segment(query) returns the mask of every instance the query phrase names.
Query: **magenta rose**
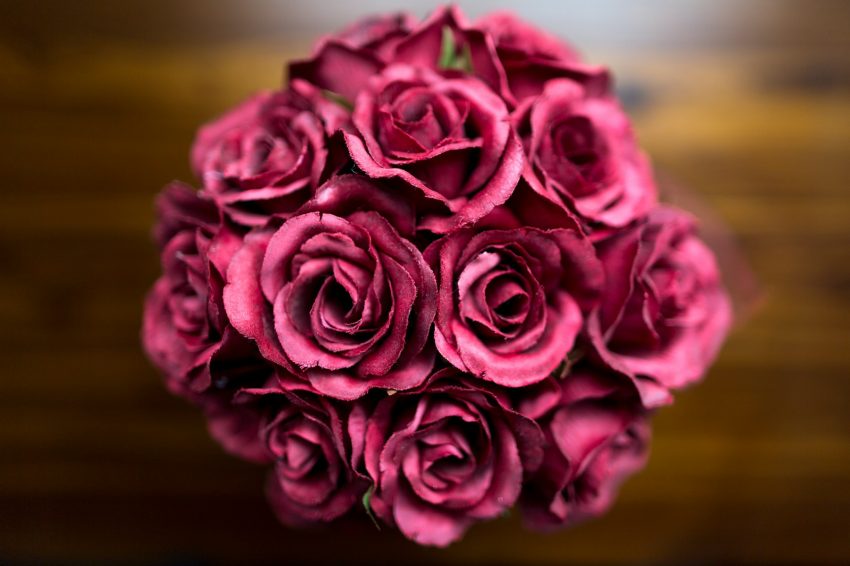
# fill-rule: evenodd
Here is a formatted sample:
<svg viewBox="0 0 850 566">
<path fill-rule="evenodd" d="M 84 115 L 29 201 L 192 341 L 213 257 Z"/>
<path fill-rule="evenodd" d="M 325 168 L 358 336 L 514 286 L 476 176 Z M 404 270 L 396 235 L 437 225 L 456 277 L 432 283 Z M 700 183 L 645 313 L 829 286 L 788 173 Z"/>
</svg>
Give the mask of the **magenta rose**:
<svg viewBox="0 0 850 566">
<path fill-rule="evenodd" d="M 319 41 L 314 53 L 320 53 L 326 42 L 338 42 L 347 46 L 370 53 L 384 60 L 388 59 L 396 43 L 409 34 L 416 24 L 416 20 L 412 15 L 404 13 L 395 13 L 391 14 L 371 16 L 363 18 L 344 28 L 331 36 Z"/>
<path fill-rule="evenodd" d="M 553 195 L 590 224 L 621 227 L 646 214 L 656 202 L 656 190 L 648 162 L 637 147 L 629 120 L 612 97 L 591 98 L 583 88 L 571 81 L 553 80 L 548 83 L 540 96 L 529 100 L 516 111 L 514 118 L 527 152 L 528 162 L 524 175 L 525 179 L 539 191 Z"/>
<path fill-rule="evenodd" d="M 586 368 L 573 370 L 562 382 L 562 398 L 559 407 L 548 417 L 541 421 L 547 440 L 543 463 L 524 488 L 522 507 L 524 518 L 531 527 L 540 530 L 550 530 L 598 516 L 607 511 L 613 503 L 620 485 L 630 475 L 643 468 L 647 459 L 650 431 L 646 416 L 640 410 L 640 404 L 632 390 L 624 390 L 618 378 Z"/>
<path fill-rule="evenodd" d="M 418 25 L 408 16 L 396 15 L 358 22 L 340 33 L 320 41 L 311 57 L 289 64 L 290 79 L 304 80 L 353 101 L 364 88 L 372 76 L 378 74 L 389 63 L 404 63 L 433 70 L 456 67 L 456 55 L 472 45 L 470 64 L 475 66 L 477 76 L 496 89 L 506 82 L 503 76 L 501 82 L 494 47 L 487 44 L 485 34 L 478 30 L 468 29 L 458 8 L 444 8 L 436 10 L 427 20 Z M 445 30 L 450 30 L 454 39 L 451 52 L 446 52 Z"/>
<path fill-rule="evenodd" d="M 589 321 L 589 333 L 598 356 L 610 367 L 631 377 L 640 391 L 644 404 L 650 408 L 671 401 L 670 391 L 687 385 L 701 378 L 717 353 L 731 323 L 731 311 L 729 299 L 722 286 L 714 255 L 696 235 L 694 222 L 690 216 L 670 208 L 660 207 L 652 211 L 645 221 L 600 243 L 598 253 L 606 273 L 606 284 L 599 310 Z"/>
<path fill-rule="evenodd" d="M 435 338 L 437 349 L 452 365 L 486 380 L 508 387 L 523 387 L 543 380 L 565 360 L 582 328 L 586 314 L 594 305 L 602 280 L 601 268 L 590 243 L 575 231 L 565 229 L 541 230 L 530 228 L 518 228 L 509 230 L 486 230 L 476 234 L 470 230 L 461 230 L 437 240 L 424 253 L 437 276 L 439 286 Z"/>
<path fill-rule="evenodd" d="M 441 204 L 450 215 L 435 215 L 422 221 L 422 227 L 438 232 L 445 232 L 457 226 L 474 222 L 510 197 L 520 177 L 523 165 L 522 147 L 508 120 L 507 109 L 501 99 L 480 81 L 466 77 L 446 77 L 426 69 L 393 65 L 371 81 L 368 88 L 357 97 L 352 117 L 356 132 L 346 133 L 346 142 L 355 163 L 367 175 L 374 178 L 399 178 L 418 189 L 425 198 Z"/>
<path fill-rule="evenodd" d="M 210 391 L 196 398 L 206 418 L 208 432 L 224 451 L 241 459 L 259 464 L 269 463 L 273 460 L 263 441 L 261 433 L 267 408 L 260 403 L 249 403 L 233 404 L 233 392 Z"/>
<path fill-rule="evenodd" d="M 574 63 L 580 61 L 580 56 L 574 48 L 558 38 L 516 17 L 513 13 L 506 11 L 494 11 L 475 21 L 475 27 L 483 30 L 491 36 L 498 50 L 503 53 L 509 52 L 528 57 L 537 57 L 565 63 Z"/>
<path fill-rule="evenodd" d="M 149 358 L 164 375 L 169 389 L 179 395 L 190 398 L 212 386 L 217 361 L 223 349 L 230 356 L 250 356 L 244 350 L 245 340 L 228 325 L 222 305 L 224 274 L 231 257 L 241 242 L 240 237 L 226 226 L 216 227 L 210 223 L 210 203 L 200 197 L 188 186 L 175 183 L 165 189 L 158 200 L 159 218 L 156 233 L 161 244 L 163 273 L 147 295 L 143 318 L 142 341 Z"/>
<path fill-rule="evenodd" d="M 156 221 L 152 231 L 153 238 L 161 252 L 174 235 L 187 230 L 191 231 L 200 230 L 206 234 L 210 234 L 216 231 L 221 222 L 221 215 L 213 201 L 200 195 L 194 188 L 178 181 L 174 181 L 162 189 L 155 199 Z"/>
<path fill-rule="evenodd" d="M 302 82 L 295 82 L 289 90 L 280 92 L 265 92 L 254 96 L 213 122 L 199 129 L 192 151 L 192 167 L 203 182 L 204 192 L 222 208 L 234 221 L 247 226 L 263 225 L 270 216 L 288 217 L 311 196 L 326 171 L 328 160 L 327 137 L 347 120 L 347 113 L 342 107 L 323 98 L 315 88 Z"/>
<path fill-rule="evenodd" d="M 466 378 L 453 369 L 444 369 L 434 375 L 426 389 L 384 397 L 371 414 L 353 411 L 349 424 L 357 470 L 362 467 L 373 483 L 373 490 L 368 500 L 370 507 L 380 519 L 396 526 L 407 537 L 421 544 L 445 546 L 459 539 L 470 525 L 478 521 L 497 517 L 512 507 L 519 496 L 524 473 L 539 466 L 543 439 L 539 429 L 533 421 L 513 411 L 500 393 L 486 389 Z"/>
<path fill-rule="evenodd" d="M 494 45 L 499 67 L 508 87 L 502 96 L 512 104 L 520 104 L 525 100 L 540 94 L 548 82 L 554 79 L 567 79 L 583 87 L 594 96 L 607 94 L 610 89 L 610 77 L 606 67 L 583 64 L 574 50 L 541 30 L 525 23 L 508 13 L 493 13 L 477 21 L 475 27 L 485 32 Z"/>
<path fill-rule="evenodd" d="M 407 389 L 421 384 L 433 367 L 434 351 L 427 345 L 435 311 L 436 284 L 434 276 L 415 246 L 401 236 L 385 219 L 375 212 L 359 211 L 343 216 L 313 211 L 290 218 L 278 230 L 271 227 L 249 234 L 231 263 L 224 298 L 228 317 L 242 334 L 256 341 L 261 351 L 269 359 L 305 376 L 319 392 L 336 398 L 353 400 L 372 388 Z"/>
<path fill-rule="evenodd" d="M 267 493 L 275 514 L 284 524 L 297 525 L 330 521 L 348 512 L 364 493 L 368 483 L 352 472 L 350 465 L 350 447 L 344 430 L 343 419 L 339 409 L 327 398 L 303 392 L 281 395 L 277 408 L 268 414 L 260 432 L 267 453 L 274 463 L 267 487 Z"/>
</svg>

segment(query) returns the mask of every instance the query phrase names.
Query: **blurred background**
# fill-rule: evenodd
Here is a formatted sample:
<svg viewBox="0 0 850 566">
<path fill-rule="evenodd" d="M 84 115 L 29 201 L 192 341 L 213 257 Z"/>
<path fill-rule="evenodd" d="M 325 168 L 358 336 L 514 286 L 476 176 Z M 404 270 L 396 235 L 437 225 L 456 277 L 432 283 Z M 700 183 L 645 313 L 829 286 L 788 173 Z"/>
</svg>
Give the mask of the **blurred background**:
<svg viewBox="0 0 850 566">
<path fill-rule="evenodd" d="M 611 64 L 642 142 L 666 180 L 689 189 L 686 206 L 729 227 L 760 284 L 760 307 L 734 332 L 708 379 L 655 418 L 654 453 L 646 470 L 625 486 L 618 504 L 604 519 L 553 536 L 526 533 L 515 516 L 472 529 L 464 541 L 444 551 L 419 548 L 362 520 L 313 531 L 290 531 L 277 524 L 262 497 L 263 470 L 225 456 L 208 436 L 198 412 L 167 394 L 138 347 L 142 297 L 158 273 L 158 259 L 149 236 L 154 193 L 173 177 L 191 181 L 186 155 L 196 127 L 254 91 L 280 85 L 284 60 L 307 53 L 310 40 L 366 13 L 405 7 L 421 17 L 437 3 L 382 0 L 286 2 L 277 0 L 181 1 L 123 0 L 0 2 L 0 3 L 0 455 L 0 563 L 128 563 L 153 564 L 333 561 L 456 563 L 850 563 L 850 2 L 823 0 L 741 0 L 461 1 L 470 17 L 506 7 L 578 45 L 591 61 Z M 732 259 L 727 273 L 747 305 L 755 298 L 747 271 Z"/>
</svg>

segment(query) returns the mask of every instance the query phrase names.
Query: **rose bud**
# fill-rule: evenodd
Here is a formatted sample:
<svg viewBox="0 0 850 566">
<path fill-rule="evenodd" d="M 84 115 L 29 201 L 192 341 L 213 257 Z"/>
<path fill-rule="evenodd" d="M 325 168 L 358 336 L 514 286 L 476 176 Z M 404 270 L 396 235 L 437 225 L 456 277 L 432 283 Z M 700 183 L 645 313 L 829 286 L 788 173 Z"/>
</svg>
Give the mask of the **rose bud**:
<svg viewBox="0 0 850 566">
<path fill-rule="evenodd" d="M 622 227 L 645 215 L 656 202 L 656 190 L 648 162 L 637 147 L 629 120 L 613 98 L 590 98 L 582 87 L 573 82 L 559 79 L 548 82 L 541 96 L 529 100 L 516 111 L 514 118 L 528 156 L 524 178 L 541 193 L 552 195 L 591 225 Z"/>
<path fill-rule="evenodd" d="M 167 385 L 173 393 L 189 398 L 210 388 L 222 348 L 229 358 L 244 350 L 245 340 L 229 326 L 221 303 L 225 271 L 232 255 L 241 243 L 239 236 L 227 226 L 216 227 L 209 222 L 211 203 L 199 197 L 190 187 L 175 183 L 165 189 L 158 200 L 159 219 L 156 235 L 163 244 L 162 257 L 163 273 L 146 297 L 143 320 L 142 341 L 149 358 L 165 376 Z"/>
<path fill-rule="evenodd" d="M 565 360 L 582 328 L 586 314 L 594 306 L 602 279 L 602 271 L 591 244 L 577 232 L 565 229 L 541 230 L 530 228 L 519 228 L 510 230 L 486 230 L 476 234 L 470 230 L 461 230 L 437 240 L 426 250 L 425 255 L 437 276 L 439 286 L 435 336 L 436 348 L 454 366 L 489 381 L 508 387 L 523 387 L 543 380 Z"/>
<path fill-rule="evenodd" d="M 523 155 L 521 144 L 509 122 L 508 111 L 501 99 L 482 82 L 469 77 L 446 77 L 427 69 L 396 65 L 389 67 L 370 81 L 368 88 L 357 96 L 352 117 L 354 131 L 345 132 L 345 140 L 355 164 L 370 178 L 398 178 L 413 187 L 424 197 L 442 210 L 423 219 L 421 228 L 441 233 L 478 220 L 510 197 L 522 173 Z"/>
<path fill-rule="evenodd" d="M 445 546 L 459 539 L 470 525 L 478 521 L 497 517 L 511 508 L 519 496 L 524 472 L 538 467 L 542 453 L 542 435 L 534 421 L 514 412 L 500 393 L 485 388 L 452 369 L 443 369 L 436 373 L 424 389 L 383 397 L 370 415 L 350 419 L 349 427 L 353 445 L 362 447 L 362 453 L 354 452 L 355 469 L 364 469 L 374 486 L 368 501 L 371 508 L 380 519 L 399 528 L 404 535 L 420 544 Z"/>
<path fill-rule="evenodd" d="M 344 432 L 343 417 L 337 407 L 327 398 L 307 393 L 287 393 L 280 402 L 275 412 L 269 414 L 260 432 L 267 452 L 275 463 L 267 484 L 267 494 L 274 512 L 283 523 L 290 525 L 331 521 L 349 511 L 366 490 L 367 482 L 354 474 L 350 467 L 350 449 Z"/>
<path fill-rule="evenodd" d="M 347 120 L 347 113 L 342 107 L 323 98 L 319 91 L 303 82 L 295 82 L 290 90 L 279 92 L 265 92 L 254 96 L 216 120 L 200 129 L 192 149 L 192 168 L 203 181 L 204 193 L 216 202 L 234 221 L 247 226 L 260 226 L 271 216 L 287 217 L 311 197 L 326 171 L 328 162 L 328 137 Z"/>
<path fill-rule="evenodd" d="M 341 399 L 356 399 L 372 388 L 407 389 L 420 385 L 433 368 L 434 352 L 427 344 L 435 312 L 436 284 L 433 274 L 415 246 L 401 236 L 385 219 L 375 212 L 356 211 L 344 216 L 311 212 L 292 217 L 279 228 L 270 227 L 249 234 L 230 266 L 224 297 L 227 313 L 235 328 L 256 342 L 265 357 L 304 376 L 320 393 Z"/>
<path fill-rule="evenodd" d="M 540 421 L 547 439 L 543 463 L 524 488 L 521 507 L 527 524 L 536 530 L 552 530 L 604 514 L 613 503 L 620 485 L 626 478 L 642 468 L 647 460 L 650 431 L 646 416 L 640 409 L 640 403 L 633 389 L 625 389 L 617 378 L 589 368 L 573 370 L 562 382 L 562 398 L 559 406 L 550 417 Z"/>
<path fill-rule="evenodd" d="M 598 253 L 606 272 L 606 282 L 599 310 L 588 320 L 589 335 L 599 358 L 610 367 L 631 377 L 638 388 L 647 408 L 671 402 L 670 390 L 681 388 L 701 378 L 714 358 L 728 331 L 732 318 L 729 298 L 723 288 L 714 255 L 695 234 L 695 223 L 691 217 L 674 209 L 659 207 L 651 212 L 645 221 L 598 244 Z"/>
</svg>

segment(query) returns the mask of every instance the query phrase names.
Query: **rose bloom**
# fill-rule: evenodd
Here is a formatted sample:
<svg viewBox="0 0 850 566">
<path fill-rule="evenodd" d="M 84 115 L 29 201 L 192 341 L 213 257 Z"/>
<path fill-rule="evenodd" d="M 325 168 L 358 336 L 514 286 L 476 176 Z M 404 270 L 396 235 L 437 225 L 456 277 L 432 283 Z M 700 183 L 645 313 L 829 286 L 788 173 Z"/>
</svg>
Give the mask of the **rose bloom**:
<svg viewBox="0 0 850 566">
<path fill-rule="evenodd" d="M 584 88 L 572 81 L 557 79 L 549 82 L 540 96 L 529 100 L 517 109 L 513 117 L 526 149 L 529 161 L 523 177 L 540 192 L 552 195 L 591 225 L 622 227 L 645 215 L 656 202 L 656 191 L 649 164 L 637 147 L 629 120 L 612 97 L 590 97 Z"/>
<path fill-rule="evenodd" d="M 584 64 L 573 49 L 547 33 L 518 19 L 510 13 L 494 12 L 476 21 L 475 27 L 485 32 L 493 40 L 497 61 L 507 83 L 507 89 L 502 96 L 512 104 L 520 104 L 529 98 L 539 95 L 551 79 L 566 79 L 583 87 L 594 96 L 604 95 L 610 91 L 610 77 L 606 67 Z"/>
<path fill-rule="evenodd" d="M 288 219 L 280 228 L 269 227 L 249 234 L 231 262 L 224 297 L 226 311 L 233 325 L 244 335 L 256 341 L 265 357 L 305 377 L 320 393 L 342 399 L 355 399 L 372 388 L 407 389 L 421 384 L 433 368 L 434 352 L 427 344 L 435 312 L 436 286 L 434 275 L 415 246 L 401 236 L 381 215 L 370 211 L 356 211 L 344 216 L 311 211 Z"/>
<path fill-rule="evenodd" d="M 354 162 L 368 176 L 374 178 L 398 178 L 416 188 L 424 198 L 442 205 L 448 212 L 423 219 L 421 227 L 438 232 L 446 232 L 457 226 L 478 220 L 510 197 L 521 175 L 523 164 L 522 147 L 509 122 L 507 109 L 499 97 L 480 81 L 467 77 L 447 77 L 426 69 L 403 66 L 390 66 L 368 83 L 368 88 L 358 95 L 352 117 L 355 131 L 346 133 L 345 140 Z"/>
<path fill-rule="evenodd" d="M 233 391 L 221 392 L 213 390 L 200 395 L 196 399 L 202 410 L 206 419 L 208 432 L 224 451 L 231 455 L 247 461 L 259 464 L 267 464 L 273 460 L 266 447 L 261 435 L 266 407 L 256 403 L 244 403 L 235 404 Z"/>
<path fill-rule="evenodd" d="M 218 227 L 213 223 L 216 215 L 210 202 L 199 197 L 191 187 L 174 182 L 164 190 L 156 202 L 159 217 L 155 234 L 162 247 L 162 274 L 146 297 L 143 320 L 142 341 L 149 358 L 165 376 L 167 385 L 173 393 L 190 398 L 212 386 L 218 362 L 222 357 L 240 359 L 251 356 L 246 350 L 245 340 L 228 325 L 221 301 L 225 269 L 241 241 L 238 235 L 226 226 Z"/>
<path fill-rule="evenodd" d="M 507 230 L 486 230 L 476 234 L 470 230 L 461 230 L 437 240 L 426 251 L 425 255 L 437 275 L 439 286 L 435 339 L 439 351 L 454 367 L 506 387 L 522 387 L 543 380 L 565 360 L 582 328 L 585 316 L 594 305 L 602 280 L 602 271 L 591 244 L 578 233 L 567 229 L 542 230 L 531 228 L 518 228 Z"/>
<path fill-rule="evenodd" d="M 288 91 L 261 93 L 247 100 L 221 117 L 200 129 L 192 149 L 192 167 L 203 183 L 205 193 L 236 222 L 248 226 L 264 225 L 269 216 L 288 216 L 309 198 L 322 179 L 328 164 L 328 137 L 347 120 L 347 112 L 338 105 L 324 99 L 319 91 L 306 83 L 295 81 Z"/>
<path fill-rule="evenodd" d="M 651 407 L 670 402 L 670 390 L 683 387 L 701 378 L 717 353 L 732 321 L 730 301 L 722 286 L 714 255 L 696 235 L 692 217 L 673 209 L 660 207 L 651 212 L 645 221 L 598 244 L 598 253 L 606 273 L 606 284 L 599 310 L 589 321 L 589 333 L 598 356 L 608 366 L 631 377 L 639 390 L 645 405 Z"/>
<path fill-rule="evenodd" d="M 391 54 L 396 43 L 408 35 L 416 25 L 416 20 L 412 15 L 404 13 L 391 13 L 393 14 L 370 16 L 361 19 L 346 27 L 329 37 L 320 40 L 314 52 L 319 52 L 327 42 L 338 42 L 351 48 L 360 50 L 370 53 L 379 58 L 386 60 Z"/>
<path fill-rule="evenodd" d="M 554 79 L 569 79 L 585 87 L 596 96 L 610 91 L 610 77 L 606 68 L 582 63 L 572 49 L 551 36 L 506 14 L 492 14 L 471 25 L 457 6 L 439 8 L 417 26 L 403 14 L 357 23 L 337 36 L 323 39 L 310 57 L 290 64 L 289 75 L 290 79 L 304 80 L 353 101 L 370 79 L 391 63 L 400 63 L 431 70 L 459 70 L 482 81 L 513 107 L 527 98 L 539 95 L 547 81 Z"/>
<path fill-rule="evenodd" d="M 552 530 L 604 514 L 613 503 L 620 485 L 626 478 L 643 467 L 647 459 L 650 431 L 646 416 L 640 409 L 640 404 L 633 389 L 624 389 L 623 384 L 617 377 L 586 367 L 575 369 L 562 380 L 562 394 L 560 404 L 551 415 L 541 421 L 547 440 L 543 463 L 524 488 L 521 508 L 527 524 L 536 530 Z"/>
<path fill-rule="evenodd" d="M 379 518 L 398 527 L 405 536 L 421 544 L 445 546 L 459 539 L 473 522 L 497 517 L 513 506 L 520 493 L 524 473 L 539 466 L 543 438 L 535 422 L 514 411 L 501 393 L 483 387 L 451 368 L 437 371 L 425 389 L 383 397 L 372 412 L 365 412 L 362 405 L 353 411 L 349 424 L 356 469 L 363 469 L 374 485 L 368 504 Z"/>
<path fill-rule="evenodd" d="M 331 521 L 346 513 L 359 501 L 367 486 L 366 481 L 354 474 L 350 467 L 350 447 L 344 429 L 344 413 L 328 398 L 305 392 L 289 393 L 277 396 L 281 399 L 274 411 L 268 413 L 260 432 L 267 454 L 275 462 L 267 484 L 267 494 L 275 514 L 284 524 L 297 525 Z"/>
<path fill-rule="evenodd" d="M 306 81 L 335 94 L 351 103 L 369 79 L 376 74 L 393 58 L 395 46 L 408 35 L 415 26 L 415 19 L 407 14 L 400 13 L 383 16 L 368 17 L 356 22 L 333 35 L 321 39 L 315 47 L 311 56 L 305 59 L 291 62 L 288 69 L 288 77 L 297 81 Z"/>
</svg>

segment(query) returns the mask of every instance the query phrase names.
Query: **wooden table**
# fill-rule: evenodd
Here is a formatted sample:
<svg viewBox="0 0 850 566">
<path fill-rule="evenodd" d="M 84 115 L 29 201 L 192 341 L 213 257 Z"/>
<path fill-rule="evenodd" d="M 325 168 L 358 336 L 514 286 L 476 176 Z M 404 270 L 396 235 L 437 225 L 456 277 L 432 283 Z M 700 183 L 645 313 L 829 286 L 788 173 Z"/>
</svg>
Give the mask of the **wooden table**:
<svg viewBox="0 0 850 566">
<path fill-rule="evenodd" d="M 735 234 L 761 285 L 761 308 L 734 333 L 707 381 L 656 417 L 654 451 L 649 467 L 625 487 L 618 505 L 607 517 L 568 532 L 547 536 L 525 533 L 513 517 L 473 529 L 464 541 L 445 551 L 421 549 L 358 520 L 316 531 L 290 531 L 276 524 L 261 495 L 263 471 L 225 456 L 208 437 L 198 413 L 167 394 L 137 344 L 142 296 L 159 269 L 149 234 L 154 193 L 170 178 L 190 179 L 186 155 L 195 127 L 257 88 L 278 85 L 282 60 L 307 50 L 294 20 L 261 18 L 270 2 L 185 3 L 100 1 L 0 3 L 0 491 L 0 563 L 90 562 L 154 563 L 331 560 L 345 558 L 371 561 L 588 563 L 850 562 L 850 39 L 850 2 L 816 1 L 689 2 L 670 16 L 662 0 L 640 3 L 648 13 L 637 36 L 604 35 L 625 3 L 607 2 L 589 54 L 614 66 L 643 142 L 663 174 L 693 191 Z M 583 6 L 550 3 L 554 15 Z M 708 10 L 707 24 L 689 14 L 690 8 Z M 732 266 L 732 279 L 745 282 L 740 267 Z"/>
</svg>

